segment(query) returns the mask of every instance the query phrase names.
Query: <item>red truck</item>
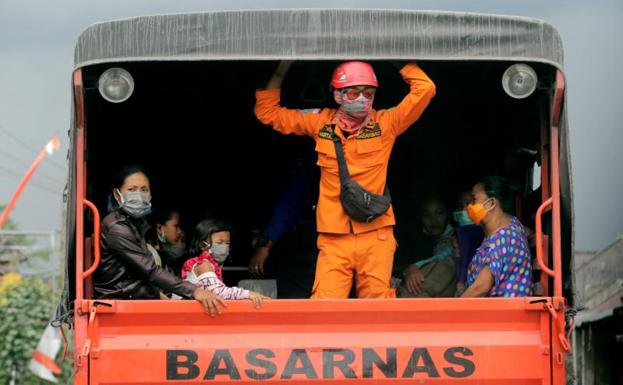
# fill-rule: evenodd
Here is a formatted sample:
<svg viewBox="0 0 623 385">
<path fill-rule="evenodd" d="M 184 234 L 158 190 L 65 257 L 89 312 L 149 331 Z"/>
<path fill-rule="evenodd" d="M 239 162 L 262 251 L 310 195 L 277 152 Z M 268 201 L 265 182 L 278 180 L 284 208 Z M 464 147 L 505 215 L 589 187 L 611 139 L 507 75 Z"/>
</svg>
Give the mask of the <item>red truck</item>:
<svg viewBox="0 0 623 385">
<path fill-rule="evenodd" d="M 149 16 L 92 24 L 77 39 L 73 86 L 69 189 L 67 193 L 67 285 L 60 311 L 74 328 L 75 384 L 274 383 L 565 384 L 565 355 L 570 352 L 566 314 L 573 243 L 573 224 L 568 126 L 566 118 L 562 39 L 548 23 L 530 18 L 460 13 L 393 10 L 311 10 L 235 11 Z M 296 60 L 282 95 L 283 104 L 298 109 L 327 103 L 329 73 L 338 61 L 360 59 L 372 63 L 382 84 L 375 102 L 378 109 L 396 104 L 405 93 L 404 84 L 389 61 L 417 61 L 437 84 L 437 95 L 419 122 L 396 142 L 388 181 L 396 207 L 398 225 L 407 230 L 415 224 L 407 213 L 409 193 L 437 177 L 450 189 L 460 180 L 473 180 L 485 173 L 499 173 L 516 182 L 515 215 L 534 230 L 535 296 L 524 298 L 475 298 L 307 300 L 267 300 L 259 310 L 249 302 L 230 301 L 221 316 L 210 318 L 196 301 L 94 300 L 91 278 L 99 263 L 99 224 L 111 186 L 111 170 L 127 163 L 141 163 L 152 171 L 154 198 L 178 196 L 177 205 L 191 213 L 198 202 L 217 201 L 231 214 L 233 227 L 249 229 L 264 218 L 296 146 L 259 123 L 253 115 L 254 91 L 265 83 L 278 60 Z M 207 188 L 202 177 L 214 159 L 226 170 L 219 191 Z"/>
</svg>

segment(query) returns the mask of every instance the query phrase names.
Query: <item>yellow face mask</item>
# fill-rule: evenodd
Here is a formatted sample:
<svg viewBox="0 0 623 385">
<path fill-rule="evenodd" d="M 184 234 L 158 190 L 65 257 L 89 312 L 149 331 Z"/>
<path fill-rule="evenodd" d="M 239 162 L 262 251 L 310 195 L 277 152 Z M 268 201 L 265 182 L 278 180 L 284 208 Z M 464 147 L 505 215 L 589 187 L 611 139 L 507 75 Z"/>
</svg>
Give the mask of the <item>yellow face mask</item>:
<svg viewBox="0 0 623 385">
<path fill-rule="evenodd" d="M 489 209 L 485 208 L 485 204 L 489 201 L 494 199 L 490 198 L 481 203 L 472 203 L 468 204 L 466 208 L 468 215 L 472 221 L 476 224 L 481 224 L 482 220 L 485 218 L 489 211 L 491 211 L 495 206 L 490 207 Z"/>
</svg>

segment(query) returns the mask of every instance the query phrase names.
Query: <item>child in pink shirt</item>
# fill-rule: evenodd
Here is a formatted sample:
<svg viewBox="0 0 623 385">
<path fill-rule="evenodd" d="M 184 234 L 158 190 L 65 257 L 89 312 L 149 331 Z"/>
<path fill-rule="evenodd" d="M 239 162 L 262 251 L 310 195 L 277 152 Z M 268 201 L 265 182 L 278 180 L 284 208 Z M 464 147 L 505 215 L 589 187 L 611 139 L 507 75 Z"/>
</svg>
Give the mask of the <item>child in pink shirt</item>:
<svg viewBox="0 0 623 385">
<path fill-rule="evenodd" d="M 208 219 L 202 221 L 196 226 L 189 254 L 191 258 L 184 263 L 181 274 L 183 278 L 199 287 L 212 292 L 224 299 L 236 300 L 249 299 L 259 306 L 263 300 L 268 298 L 262 294 L 237 287 L 229 287 L 224 284 L 222 274 L 222 266 L 229 254 L 230 240 L 230 227 L 222 221 Z"/>
</svg>

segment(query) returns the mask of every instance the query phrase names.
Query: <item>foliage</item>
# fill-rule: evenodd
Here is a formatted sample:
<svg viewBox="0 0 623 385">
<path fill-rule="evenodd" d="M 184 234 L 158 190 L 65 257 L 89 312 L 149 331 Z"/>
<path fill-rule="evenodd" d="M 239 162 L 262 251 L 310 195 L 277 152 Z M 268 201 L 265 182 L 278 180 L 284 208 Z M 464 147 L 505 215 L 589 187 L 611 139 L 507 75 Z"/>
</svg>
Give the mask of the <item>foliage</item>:
<svg viewBox="0 0 623 385">
<path fill-rule="evenodd" d="M 13 375 L 15 376 L 15 384 L 22 385 L 46 384 L 47 382 L 33 375 L 28 368 L 28 363 L 45 328 L 52 317 L 57 296 L 48 284 L 38 278 L 22 278 L 16 273 L 11 273 L 3 276 L 0 286 L 0 385 L 8 385 Z M 57 361 L 63 372 L 58 383 L 67 384 L 72 384 L 72 365 L 70 361 Z"/>
</svg>

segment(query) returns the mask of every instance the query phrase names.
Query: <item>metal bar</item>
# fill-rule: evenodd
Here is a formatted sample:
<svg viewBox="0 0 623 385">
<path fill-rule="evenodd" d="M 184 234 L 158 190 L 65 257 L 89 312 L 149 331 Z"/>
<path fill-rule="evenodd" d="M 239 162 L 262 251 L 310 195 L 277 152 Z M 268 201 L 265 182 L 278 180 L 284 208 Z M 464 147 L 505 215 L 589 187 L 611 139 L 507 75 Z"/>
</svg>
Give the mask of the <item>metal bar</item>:
<svg viewBox="0 0 623 385">
<path fill-rule="evenodd" d="M 553 199 L 551 197 L 541 204 L 541 205 L 537 210 L 535 217 L 536 248 L 537 261 L 542 271 L 548 275 L 554 277 L 556 273 L 546 265 L 543 260 L 543 244 L 542 221 L 542 216 L 545 210 L 550 210 L 551 208 Z"/>
<path fill-rule="evenodd" d="M 551 190 L 553 202 L 552 209 L 552 237 L 554 277 L 554 297 L 562 297 L 562 267 L 561 244 L 561 218 L 560 195 L 560 170 L 559 147 L 559 125 L 561 114 L 565 85 L 564 76 L 559 69 L 556 76 L 556 86 L 552 108 L 552 124 L 550 136 L 551 162 Z"/>
<path fill-rule="evenodd" d="M 74 71 L 73 77 L 74 93 L 76 108 L 76 129 L 75 154 L 76 163 L 74 165 L 76 173 L 76 251 L 76 271 L 75 279 L 76 301 L 81 301 L 84 297 L 83 275 L 84 239 L 84 170 L 84 110 L 83 89 L 81 69 Z"/>
<path fill-rule="evenodd" d="M 542 119 L 540 135 L 541 149 L 541 191 L 542 201 L 544 201 L 550 197 L 550 165 L 549 136 L 549 132 L 550 124 L 547 112 L 542 112 Z"/>
<path fill-rule="evenodd" d="M 101 256 L 100 255 L 100 215 L 98 210 L 94 204 L 84 198 L 83 203 L 90 209 L 93 215 L 94 235 L 93 247 L 94 251 L 94 261 L 92 266 L 86 271 L 82 274 L 82 278 L 85 279 L 91 275 L 98 267 L 100 263 Z"/>
</svg>

